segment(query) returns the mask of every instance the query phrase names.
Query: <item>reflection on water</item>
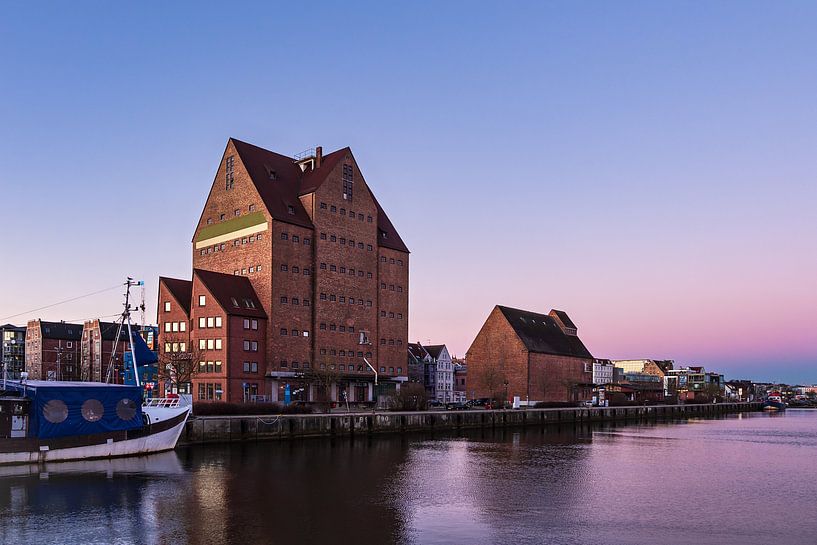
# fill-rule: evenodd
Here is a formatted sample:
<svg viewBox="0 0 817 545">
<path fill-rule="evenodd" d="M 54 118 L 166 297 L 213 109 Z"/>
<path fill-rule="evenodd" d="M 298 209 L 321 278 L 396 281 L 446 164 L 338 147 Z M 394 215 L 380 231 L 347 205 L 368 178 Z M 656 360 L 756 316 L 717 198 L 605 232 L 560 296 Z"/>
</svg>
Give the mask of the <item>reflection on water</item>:
<svg viewBox="0 0 817 545">
<path fill-rule="evenodd" d="M 758 414 L 667 424 L 555 428 L 476 432 L 453 436 L 385 437 L 197 447 L 143 458 L 0 468 L 0 543 L 227 543 L 241 545 L 264 543 L 448 544 L 545 543 L 806 543 L 817 530 L 810 504 L 817 495 L 815 449 L 817 445 L 817 412 L 789 411 L 781 417 Z"/>
</svg>

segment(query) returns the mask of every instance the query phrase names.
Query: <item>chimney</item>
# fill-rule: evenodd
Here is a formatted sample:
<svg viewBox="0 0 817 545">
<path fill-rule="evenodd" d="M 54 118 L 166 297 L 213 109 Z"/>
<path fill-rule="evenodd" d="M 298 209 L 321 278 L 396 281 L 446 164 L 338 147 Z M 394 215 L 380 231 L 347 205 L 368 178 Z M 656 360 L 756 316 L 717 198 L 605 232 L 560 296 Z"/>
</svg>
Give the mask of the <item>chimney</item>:
<svg viewBox="0 0 817 545">
<path fill-rule="evenodd" d="M 315 169 L 316 169 L 320 168 L 322 160 L 322 146 L 317 146 L 315 150 Z"/>
</svg>

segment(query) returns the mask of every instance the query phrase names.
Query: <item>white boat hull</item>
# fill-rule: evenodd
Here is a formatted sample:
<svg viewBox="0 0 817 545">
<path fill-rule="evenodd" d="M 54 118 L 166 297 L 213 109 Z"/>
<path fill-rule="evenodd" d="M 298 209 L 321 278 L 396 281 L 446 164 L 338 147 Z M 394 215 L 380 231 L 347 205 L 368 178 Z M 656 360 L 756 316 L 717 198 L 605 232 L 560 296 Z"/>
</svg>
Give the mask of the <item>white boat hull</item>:
<svg viewBox="0 0 817 545">
<path fill-rule="evenodd" d="M 103 442 L 96 438 L 96 444 L 65 447 L 53 447 L 47 444 L 38 445 L 36 449 L 23 450 L 14 452 L 0 452 L 0 465 L 13 464 L 43 463 L 61 461 L 122 457 L 160 452 L 174 449 L 189 415 L 189 407 L 174 407 L 172 408 L 145 408 L 144 411 L 150 419 L 151 426 L 158 428 L 155 433 L 147 433 L 138 437 L 120 440 L 102 438 Z M 162 426 L 162 422 L 173 422 L 168 426 Z"/>
</svg>

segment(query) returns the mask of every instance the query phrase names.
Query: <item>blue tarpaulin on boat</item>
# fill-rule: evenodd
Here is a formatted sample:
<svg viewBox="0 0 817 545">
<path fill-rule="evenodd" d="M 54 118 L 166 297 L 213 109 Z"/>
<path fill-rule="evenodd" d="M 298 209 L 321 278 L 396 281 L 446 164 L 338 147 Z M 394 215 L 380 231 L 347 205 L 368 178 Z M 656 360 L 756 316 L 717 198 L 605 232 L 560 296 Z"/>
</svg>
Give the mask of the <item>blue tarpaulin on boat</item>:
<svg viewBox="0 0 817 545">
<path fill-rule="evenodd" d="M 140 387 L 99 383 L 43 381 L 29 381 L 22 383 L 9 381 L 8 386 L 22 392 L 25 397 L 32 399 L 32 406 L 29 433 L 29 437 L 50 438 L 92 434 L 141 428 L 143 424 L 141 407 L 142 401 L 142 392 Z"/>
<path fill-rule="evenodd" d="M 156 353 L 150 350 L 147 344 L 138 331 L 134 330 L 132 333 L 132 343 L 138 367 L 155 363 L 158 361 L 158 357 Z"/>
</svg>

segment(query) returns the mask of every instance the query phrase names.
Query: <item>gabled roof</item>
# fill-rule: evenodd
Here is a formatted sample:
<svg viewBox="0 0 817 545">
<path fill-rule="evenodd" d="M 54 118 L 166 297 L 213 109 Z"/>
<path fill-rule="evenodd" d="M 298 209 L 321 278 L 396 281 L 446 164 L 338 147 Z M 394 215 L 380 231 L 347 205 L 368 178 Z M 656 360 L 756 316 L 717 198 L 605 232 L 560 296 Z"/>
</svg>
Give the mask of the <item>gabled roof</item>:
<svg viewBox="0 0 817 545">
<path fill-rule="evenodd" d="M 301 170 L 294 158 L 288 157 L 233 138 L 231 138 L 237 152 L 253 182 L 267 209 L 275 220 L 310 228 L 314 227 L 299 197 L 316 191 L 334 168 L 352 150 L 348 147 L 339 149 L 322 157 L 321 166 L 316 169 Z M 407 253 L 408 249 L 377 200 L 372 193 L 372 198 L 377 208 L 378 234 L 378 245 Z M 275 172 L 275 180 L 271 179 L 270 171 Z M 295 214 L 288 213 L 291 205 Z"/>
<path fill-rule="evenodd" d="M 159 277 L 160 284 L 164 284 L 173 296 L 182 307 L 187 315 L 189 316 L 190 312 L 190 306 L 192 295 L 192 281 L 165 277 Z"/>
<path fill-rule="evenodd" d="M 39 321 L 41 328 L 41 332 L 42 338 L 66 340 L 80 340 L 82 335 L 83 326 L 78 324 L 74 324 L 63 322 L 53 322 Z"/>
<path fill-rule="evenodd" d="M 199 269 L 194 269 L 194 276 L 199 278 L 204 285 L 217 300 L 227 314 L 253 317 L 266 318 L 267 316 L 248 278 L 244 276 L 227 274 Z"/>
<path fill-rule="evenodd" d="M 116 340 L 116 336 L 120 323 L 99 321 L 100 331 L 100 335 L 103 340 L 111 341 Z M 124 326 L 120 333 L 119 340 L 124 341 L 128 341 L 129 337 L 128 336 L 127 326 Z M 140 329 L 137 325 L 131 325 L 133 331 L 139 331 Z"/>
<path fill-rule="evenodd" d="M 408 343 L 407 348 L 408 346 L 408 351 L 410 355 L 419 360 L 422 360 L 428 356 L 428 354 L 422 345 L 418 343 Z"/>
<path fill-rule="evenodd" d="M 592 359 L 592 355 L 583 344 L 578 336 L 566 335 L 555 319 L 551 316 L 498 305 L 497 307 L 502 313 L 525 346 L 530 352 Z"/>
<path fill-rule="evenodd" d="M 274 219 L 284 222 L 312 228 L 312 223 L 299 198 L 301 185 L 302 171 L 293 158 L 282 155 L 236 139 L 230 138 L 244 166 L 253 182 L 267 209 Z M 275 180 L 269 175 L 272 170 L 275 174 Z M 291 205 L 294 210 L 294 214 L 288 213 Z"/>
<path fill-rule="evenodd" d="M 306 171 L 303 176 L 303 180 L 301 184 L 300 195 L 304 195 L 315 192 L 325 180 L 328 175 L 334 168 L 337 164 L 347 153 L 351 153 L 350 147 L 345 147 L 322 157 L 321 165 L 318 169 Z"/>
<path fill-rule="evenodd" d="M 556 315 L 565 327 L 573 329 L 578 329 L 569 317 L 566 312 L 560 310 L 552 309 L 551 313 Z"/>
<path fill-rule="evenodd" d="M 423 347 L 428 353 L 431 357 L 435 359 L 435 360 L 439 358 L 442 351 L 445 347 L 445 345 L 430 345 Z"/>
</svg>

